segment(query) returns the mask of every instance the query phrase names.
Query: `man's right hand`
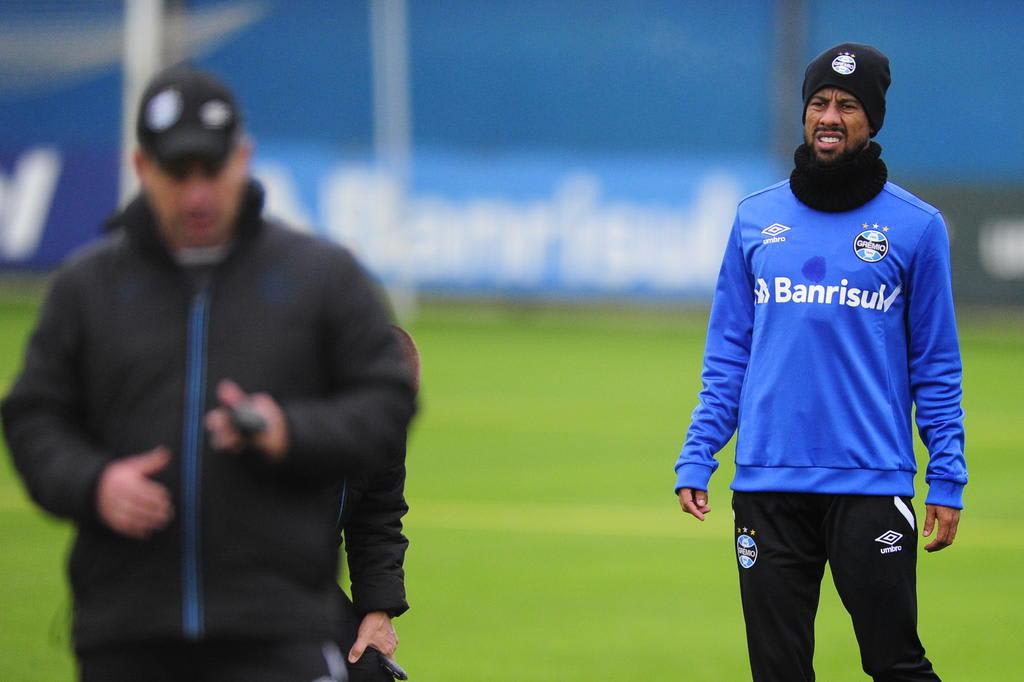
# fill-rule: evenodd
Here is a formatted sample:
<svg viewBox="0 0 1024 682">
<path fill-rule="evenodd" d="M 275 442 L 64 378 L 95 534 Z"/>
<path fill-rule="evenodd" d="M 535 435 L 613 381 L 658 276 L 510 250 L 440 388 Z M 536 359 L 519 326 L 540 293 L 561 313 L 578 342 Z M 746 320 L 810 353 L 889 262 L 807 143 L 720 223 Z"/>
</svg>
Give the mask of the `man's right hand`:
<svg viewBox="0 0 1024 682">
<path fill-rule="evenodd" d="M 101 473 L 97 487 L 96 498 L 97 510 L 102 521 L 116 532 L 138 539 L 148 538 L 152 533 L 165 527 L 173 517 L 174 513 L 169 492 L 165 486 L 148 478 L 165 468 L 170 461 L 172 455 L 166 447 L 159 446 L 150 451 L 110 462 Z"/>
<path fill-rule="evenodd" d="M 692 515 L 702 522 L 711 509 L 708 505 L 708 491 L 696 490 L 689 488 L 681 488 L 678 494 L 680 507 L 683 511 Z"/>
</svg>

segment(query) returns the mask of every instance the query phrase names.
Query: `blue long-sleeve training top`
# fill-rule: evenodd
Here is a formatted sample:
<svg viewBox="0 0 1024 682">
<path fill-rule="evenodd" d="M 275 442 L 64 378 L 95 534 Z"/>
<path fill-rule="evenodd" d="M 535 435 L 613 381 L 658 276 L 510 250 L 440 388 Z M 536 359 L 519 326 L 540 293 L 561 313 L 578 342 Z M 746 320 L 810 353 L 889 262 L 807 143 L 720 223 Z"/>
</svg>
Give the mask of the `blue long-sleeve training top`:
<svg viewBox="0 0 1024 682">
<path fill-rule="evenodd" d="M 927 503 L 961 508 L 966 473 L 961 388 L 962 371 L 953 306 L 948 235 L 940 212 L 891 182 L 865 205 L 842 213 L 819 212 L 798 201 L 785 181 L 749 196 L 740 203 L 724 256 L 711 311 L 702 375 L 703 387 L 676 467 L 676 486 L 704 490 L 718 464 L 714 457 L 738 429 L 734 490 L 913 496 L 916 467 L 913 449 L 912 406 L 916 406 L 916 425 L 929 454 Z"/>
</svg>

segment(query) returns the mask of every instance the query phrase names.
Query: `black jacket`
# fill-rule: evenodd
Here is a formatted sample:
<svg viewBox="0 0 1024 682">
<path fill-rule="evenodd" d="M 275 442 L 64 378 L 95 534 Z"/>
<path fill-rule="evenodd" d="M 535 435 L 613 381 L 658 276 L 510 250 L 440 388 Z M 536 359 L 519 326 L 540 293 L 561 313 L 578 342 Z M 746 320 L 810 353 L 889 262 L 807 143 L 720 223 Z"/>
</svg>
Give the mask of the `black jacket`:
<svg viewBox="0 0 1024 682">
<path fill-rule="evenodd" d="M 379 472 L 370 474 L 355 474 L 344 481 L 340 498 L 339 523 L 339 539 L 343 541 L 349 572 L 356 623 L 370 611 L 384 611 L 394 618 L 408 610 L 404 582 L 404 556 L 409 543 L 403 533 L 402 518 L 409 509 L 404 497 L 405 461 Z M 347 614 L 352 609 L 346 605 Z"/>
<path fill-rule="evenodd" d="M 343 540 L 351 578 L 351 598 L 339 588 L 338 593 L 342 632 L 338 642 L 342 651 L 346 654 L 357 640 L 359 626 L 366 614 L 372 611 L 384 611 L 394 618 L 408 610 L 405 593 L 403 564 L 408 542 L 402 531 L 402 518 L 408 509 L 404 496 L 405 467 L 403 463 L 371 476 L 355 475 L 346 479 L 342 489 L 338 521 L 339 539 Z M 393 678 L 381 666 L 380 653 L 371 647 L 367 649 L 356 664 L 346 663 L 350 682 L 390 682 Z"/>
<path fill-rule="evenodd" d="M 4 429 L 17 468 L 33 498 L 47 511 L 76 520 L 79 529 L 68 565 L 74 599 L 73 634 L 77 649 L 151 637 L 336 637 L 340 628 L 335 606 L 337 491 L 346 477 L 387 471 L 401 462 L 406 428 L 415 408 L 412 387 L 386 313 L 362 270 L 347 251 L 262 219 L 262 191 L 253 182 L 246 194 L 232 250 L 199 292 L 163 246 L 146 202 L 137 198 L 117 220 L 123 227 L 68 262 L 56 276 L 26 353 L 24 369 L 2 406 Z M 112 459 L 145 452 L 163 443 L 175 454 L 171 465 L 154 477 L 170 489 L 177 513 L 172 524 L 146 541 L 136 541 L 112 532 L 96 518 L 95 489 L 100 470 Z M 256 452 L 233 455 L 211 451 L 201 422 L 213 403 L 216 384 L 229 377 L 249 392 L 269 392 L 283 408 L 289 428 L 289 450 L 281 464 L 271 464 Z"/>
</svg>

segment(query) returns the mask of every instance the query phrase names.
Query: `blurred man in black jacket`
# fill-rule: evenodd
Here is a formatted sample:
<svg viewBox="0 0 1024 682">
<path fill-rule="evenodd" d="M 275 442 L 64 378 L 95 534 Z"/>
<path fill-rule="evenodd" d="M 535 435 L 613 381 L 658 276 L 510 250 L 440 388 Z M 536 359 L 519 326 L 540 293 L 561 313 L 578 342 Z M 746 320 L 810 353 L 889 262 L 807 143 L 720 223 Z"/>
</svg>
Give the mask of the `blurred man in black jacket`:
<svg viewBox="0 0 1024 682">
<path fill-rule="evenodd" d="M 153 78 L 139 108 L 135 165 L 143 191 L 115 220 L 110 235 L 72 258 L 56 275 L 27 350 L 23 370 L 2 406 L 4 428 L 15 464 L 32 496 L 46 511 L 72 519 L 78 527 L 69 567 L 74 603 L 73 638 L 83 681 L 244 680 L 248 682 L 345 679 L 344 657 L 335 645 L 343 631 L 336 602 L 338 489 L 349 476 L 374 477 L 401 465 L 406 429 L 415 409 L 412 381 L 384 310 L 364 272 L 347 251 L 262 218 L 263 191 L 249 176 L 250 145 L 242 133 L 238 108 L 230 91 L 213 76 L 187 67 L 174 67 Z M 244 409 L 260 426 L 246 430 L 236 417 Z"/>
</svg>

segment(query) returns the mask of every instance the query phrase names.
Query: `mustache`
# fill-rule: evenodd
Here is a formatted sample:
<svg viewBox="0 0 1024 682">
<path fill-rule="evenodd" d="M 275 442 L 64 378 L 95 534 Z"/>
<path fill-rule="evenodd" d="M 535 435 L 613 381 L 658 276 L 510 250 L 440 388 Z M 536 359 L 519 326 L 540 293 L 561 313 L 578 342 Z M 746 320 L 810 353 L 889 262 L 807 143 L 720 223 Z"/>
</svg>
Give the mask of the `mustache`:
<svg viewBox="0 0 1024 682">
<path fill-rule="evenodd" d="M 817 126 L 814 130 L 814 134 L 825 132 L 840 132 L 844 134 L 846 133 L 845 127 L 838 125 L 832 125 L 828 126 Z"/>
</svg>

